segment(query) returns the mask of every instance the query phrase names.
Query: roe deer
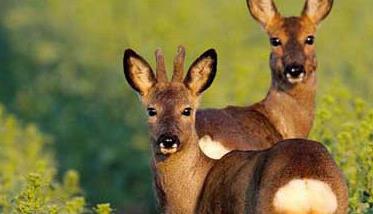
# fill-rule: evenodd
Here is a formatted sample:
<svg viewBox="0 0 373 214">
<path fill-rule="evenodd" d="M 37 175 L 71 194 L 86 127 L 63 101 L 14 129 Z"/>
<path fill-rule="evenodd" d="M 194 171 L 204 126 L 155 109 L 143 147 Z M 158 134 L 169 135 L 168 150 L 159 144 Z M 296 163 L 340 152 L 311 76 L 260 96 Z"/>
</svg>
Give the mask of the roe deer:
<svg viewBox="0 0 373 214">
<path fill-rule="evenodd" d="M 183 62 L 185 54 L 184 50 L 181 46 L 175 59 L 174 72 L 171 82 L 167 81 L 163 57 L 160 51 L 156 51 L 157 71 L 155 76 L 150 66 L 145 60 L 133 51 L 129 49 L 125 51 L 123 62 L 125 75 L 128 82 L 139 94 L 142 102 L 147 109 L 149 117 L 148 122 L 150 128 L 151 144 L 153 152 L 152 163 L 154 182 L 160 206 L 164 213 L 194 213 L 198 204 L 197 213 L 272 213 L 315 213 L 344 213 L 347 205 L 347 193 L 343 177 L 325 148 L 319 143 L 303 140 L 288 140 L 277 144 L 271 149 L 263 151 L 231 152 L 219 160 L 210 159 L 201 151 L 198 142 L 198 137 L 195 127 L 195 115 L 201 93 L 210 86 L 215 76 L 217 63 L 217 56 L 215 51 L 211 49 L 202 54 L 190 67 L 186 76 L 183 81 Z"/>
<path fill-rule="evenodd" d="M 261 151 L 234 151 L 229 153 L 215 163 L 208 174 L 198 199 L 196 213 L 211 214 L 223 213 L 238 214 L 244 213 L 255 214 L 346 214 L 348 209 L 348 189 L 343 175 L 326 149 L 320 143 L 303 139 L 288 139 L 277 143 L 269 149 Z"/>
<path fill-rule="evenodd" d="M 148 111 L 148 122 L 150 130 L 151 144 L 153 152 L 152 163 L 154 178 L 154 182 L 160 207 L 164 213 L 193 213 L 197 197 L 207 173 L 214 161 L 205 156 L 200 150 L 198 144 L 198 136 L 195 129 L 195 115 L 200 94 L 209 87 L 215 76 L 217 61 L 217 56 L 215 51 L 211 49 L 202 54 L 190 67 L 185 79 L 183 81 L 183 67 L 185 52 L 184 48 L 179 47 L 178 54 L 175 59 L 174 70 L 172 81 L 168 81 L 167 79 L 163 56 L 159 50 L 156 51 L 156 74 L 155 76 L 149 64 L 141 57 L 133 51 L 129 49 L 125 51 L 123 62 L 125 76 L 129 84 L 139 93 L 141 101 Z"/>
<path fill-rule="evenodd" d="M 314 41 L 317 26 L 328 14 L 332 8 L 333 0 L 306 0 L 302 15 L 298 17 L 282 17 L 272 0 L 247 0 L 248 8 L 252 15 L 262 26 L 269 35 L 272 48 L 270 56 L 270 63 L 272 83 L 267 96 L 260 102 L 247 107 L 241 107 L 229 106 L 223 109 L 211 109 L 201 110 L 197 112 L 196 128 L 200 139 L 200 145 L 205 154 L 211 158 L 218 159 L 231 150 L 260 150 L 268 148 L 280 140 L 292 138 L 307 138 L 313 123 L 316 86 L 316 70 L 317 66 Z"/>
</svg>

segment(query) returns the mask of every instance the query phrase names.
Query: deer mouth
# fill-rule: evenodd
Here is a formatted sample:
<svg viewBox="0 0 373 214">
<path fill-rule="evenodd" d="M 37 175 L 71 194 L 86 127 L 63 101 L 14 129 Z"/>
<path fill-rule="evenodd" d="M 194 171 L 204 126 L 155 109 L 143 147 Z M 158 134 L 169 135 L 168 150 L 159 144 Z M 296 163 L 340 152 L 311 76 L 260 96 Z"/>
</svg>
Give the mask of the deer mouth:
<svg viewBox="0 0 373 214">
<path fill-rule="evenodd" d="M 157 140 L 157 144 L 159 148 L 160 153 L 161 153 L 164 155 L 172 154 L 178 151 L 179 145 L 180 147 L 180 142 L 178 137 L 174 135 L 163 135 Z"/>
<path fill-rule="evenodd" d="M 284 73 L 288 81 L 293 84 L 295 83 L 302 82 L 304 79 L 306 75 L 306 73 L 303 66 L 299 65 L 289 65 L 291 66 L 286 66 Z"/>
<path fill-rule="evenodd" d="M 288 81 L 293 84 L 298 83 L 303 81 L 305 76 L 305 72 L 303 72 L 298 75 L 299 76 L 294 76 L 288 73 L 285 74 Z"/>
</svg>

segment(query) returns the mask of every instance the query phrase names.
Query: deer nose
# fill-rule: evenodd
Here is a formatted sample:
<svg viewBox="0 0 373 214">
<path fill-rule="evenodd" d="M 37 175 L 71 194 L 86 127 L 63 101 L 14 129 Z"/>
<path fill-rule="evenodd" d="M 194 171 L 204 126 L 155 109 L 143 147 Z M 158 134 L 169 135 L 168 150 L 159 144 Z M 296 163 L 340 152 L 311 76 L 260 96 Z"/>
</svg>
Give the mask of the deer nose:
<svg viewBox="0 0 373 214">
<path fill-rule="evenodd" d="M 299 78 L 302 73 L 304 74 L 305 72 L 304 67 L 303 65 L 291 64 L 293 65 L 289 65 L 285 67 L 285 74 L 288 78 L 290 76 L 292 78 Z"/>
<path fill-rule="evenodd" d="M 157 143 L 161 148 L 168 149 L 177 148 L 180 144 L 179 138 L 177 136 L 168 134 L 164 134 L 159 137 Z"/>
</svg>

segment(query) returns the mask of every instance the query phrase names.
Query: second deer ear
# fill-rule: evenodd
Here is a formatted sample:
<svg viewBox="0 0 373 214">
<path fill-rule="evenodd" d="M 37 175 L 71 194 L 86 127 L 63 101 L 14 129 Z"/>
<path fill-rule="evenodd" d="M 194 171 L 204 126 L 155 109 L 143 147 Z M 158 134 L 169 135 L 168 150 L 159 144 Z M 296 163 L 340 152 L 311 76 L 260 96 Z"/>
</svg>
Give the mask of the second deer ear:
<svg viewBox="0 0 373 214">
<path fill-rule="evenodd" d="M 247 4 L 250 12 L 254 19 L 256 19 L 265 29 L 275 17 L 279 15 L 278 11 L 273 1 L 274 0 L 247 0 Z"/>
<path fill-rule="evenodd" d="M 214 49 L 210 49 L 205 52 L 198 58 L 196 59 L 190 67 L 186 76 L 184 80 L 184 84 L 191 90 L 193 94 L 198 96 L 210 86 L 215 78 L 217 66 L 217 54 L 215 50 Z"/>
<path fill-rule="evenodd" d="M 146 95 L 150 89 L 151 88 L 153 87 L 156 82 L 156 79 L 154 74 L 149 64 L 140 56 L 134 51 L 130 49 L 126 49 L 124 55 L 123 59 L 123 63 L 124 73 L 126 78 L 131 87 L 135 90 L 142 96 Z"/>
<path fill-rule="evenodd" d="M 331 10 L 333 5 L 333 0 L 306 0 L 306 1 L 302 14 L 304 16 L 308 16 L 315 24 L 319 24 L 323 19 L 327 17 Z"/>
</svg>

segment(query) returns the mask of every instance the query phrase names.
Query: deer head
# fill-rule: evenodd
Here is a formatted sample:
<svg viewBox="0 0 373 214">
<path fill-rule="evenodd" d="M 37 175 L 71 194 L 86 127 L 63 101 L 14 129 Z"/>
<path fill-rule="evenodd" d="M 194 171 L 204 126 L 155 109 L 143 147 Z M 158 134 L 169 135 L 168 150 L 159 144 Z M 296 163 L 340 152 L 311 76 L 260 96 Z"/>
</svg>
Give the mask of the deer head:
<svg viewBox="0 0 373 214">
<path fill-rule="evenodd" d="M 197 138 L 195 131 L 195 113 L 197 108 L 200 95 L 204 91 L 210 86 L 215 76 L 217 63 L 217 55 L 214 49 L 209 49 L 193 62 L 189 69 L 185 78 L 183 78 L 183 71 L 185 55 L 185 48 L 179 47 L 174 63 L 174 70 L 172 80 L 168 82 L 164 60 L 164 56 L 160 50 L 155 51 L 156 61 L 156 76 L 153 72 L 151 67 L 144 59 L 131 49 L 127 49 L 124 54 L 123 64 L 125 77 L 133 89 L 137 91 L 148 115 L 148 122 L 150 129 L 151 140 L 154 153 L 158 156 L 165 158 L 181 151 L 189 146 L 187 142 L 191 142 L 193 137 Z"/>
<path fill-rule="evenodd" d="M 248 7 L 251 14 L 261 25 L 269 35 L 272 48 L 270 59 L 270 65 L 272 72 L 273 81 L 275 85 L 282 89 L 290 87 L 298 83 L 306 82 L 312 76 L 313 76 L 317 66 L 314 41 L 317 27 L 322 20 L 328 15 L 332 8 L 333 0 L 306 0 L 304 8 L 300 16 L 294 17 L 285 17 L 281 16 L 272 0 L 247 0 Z"/>
</svg>

